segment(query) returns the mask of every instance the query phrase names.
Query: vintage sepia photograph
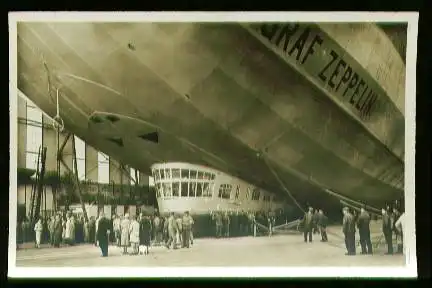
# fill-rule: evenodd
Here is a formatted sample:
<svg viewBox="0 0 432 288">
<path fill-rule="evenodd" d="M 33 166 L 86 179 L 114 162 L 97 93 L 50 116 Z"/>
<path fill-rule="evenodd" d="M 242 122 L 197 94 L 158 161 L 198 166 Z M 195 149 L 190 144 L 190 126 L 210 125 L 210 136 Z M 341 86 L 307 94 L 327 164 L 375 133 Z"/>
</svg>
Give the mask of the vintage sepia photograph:
<svg viewBox="0 0 432 288">
<path fill-rule="evenodd" d="M 223 277 L 318 277 L 416 277 L 414 156 L 415 128 L 415 93 L 418 13 L 287 13 L 195 13 L 141 13 L 9 12 L 10 54 L 10 192 L 9 277 Z"/>
</svg>

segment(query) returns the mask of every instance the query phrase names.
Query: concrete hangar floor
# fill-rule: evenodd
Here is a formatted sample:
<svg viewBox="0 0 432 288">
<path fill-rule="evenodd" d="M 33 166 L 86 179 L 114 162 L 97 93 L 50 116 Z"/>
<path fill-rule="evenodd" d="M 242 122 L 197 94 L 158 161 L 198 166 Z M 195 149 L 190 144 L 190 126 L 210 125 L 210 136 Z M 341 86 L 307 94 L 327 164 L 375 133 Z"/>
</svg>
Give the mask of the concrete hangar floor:
<svg viewBox="0 0 432 288">
<path fill-rule="evenodd" d="M 152 247 L 149 255 L 129 256 L 122 255 L 119 247 L 109 246 L 109 257 L 100 257 L 100 249 L 92 245 L 83 245 L 53 249 L 48 247 L 39 249 L 21 249 L 17 251 L 16 263 L 17 267 L 168 267 L 244 267 L 277 266 L 281 267 L 288 266 L 332 266 L 347 267 L 351 266 L 374 267 L 387 266 L 400 267 L 405 264 L 405 257 L 401 255 L 384 255 L 386 248 L 384 241 L 377 245 L 381 237 L 380 222 L 371 223 L 372 240 L 375 250 L 373 255 L 359 255 L 360 247 L 357 247 L 358 256 L 345 256 L 346 251 L 340 225 L 328 227 L 329 242 L 325 243 L 319 241 L 321 237 L 314 235 L 313 243 L 304 243 L 302 234 L 279 235 L 256 237 L 225 238 L 221 239 L 207 238 L 195 239 L 193 247 L 174 250 L 169 250 L 164 247 Z"/>
</svg>

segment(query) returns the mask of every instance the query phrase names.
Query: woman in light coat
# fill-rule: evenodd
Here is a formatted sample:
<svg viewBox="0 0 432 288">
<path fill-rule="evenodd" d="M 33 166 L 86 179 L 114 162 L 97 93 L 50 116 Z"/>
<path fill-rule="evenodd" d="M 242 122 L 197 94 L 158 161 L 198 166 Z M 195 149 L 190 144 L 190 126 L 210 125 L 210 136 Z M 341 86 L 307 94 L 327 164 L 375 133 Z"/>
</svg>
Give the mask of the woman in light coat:
<svg viewBox="0 0 432 288">
<path fill-rule="evenodd" d="M 66 222 L 65 237 L 66 240 L 69 245 L 73 245 L 75 241 L 75 224 L 74 217 L 72 216 L 70 216 Z"/>
<path fill-rule="evenodd" d="M 121 222 L 120 228 L 121 232 L 121 237 L 120 235 L 121 241 L 120 239 L 121 243 L 120 243 L 123 248 L 123 250 L 122 254 L 127 254 L 127 249 L 130 244 L 129 241 L 129 227 L 130 225 L 129 214 L 125 214 L 124 218 Z"/>
<path fill-rule="evenodd" d="M 38 219 L 37 223 L 36 223 L 34 228 L 36 241 L 36 248 L 40 248 L 41 239 L 43 228 L 41 219 Z"/>
<path fill-rule="evenodd" d="M 140 237 L 140 226 L 138 221 L 137 221 L 135 216 L 132 216 L 129 230 L 130 240 L 133 251 L 132 250 L 132 255 L 137 255 L 139 251 L 138 248 L 140 240 L 139 235 Z"/>
</svg>

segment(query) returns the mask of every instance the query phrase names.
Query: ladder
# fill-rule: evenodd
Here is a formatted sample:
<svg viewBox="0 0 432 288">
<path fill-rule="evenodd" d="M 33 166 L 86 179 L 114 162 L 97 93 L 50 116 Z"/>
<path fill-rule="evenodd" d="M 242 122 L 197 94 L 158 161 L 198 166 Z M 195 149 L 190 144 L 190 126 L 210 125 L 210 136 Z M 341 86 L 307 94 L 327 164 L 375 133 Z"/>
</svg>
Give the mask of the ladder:
<svg viewBox="0 0 432 288">
<path fill-rule="evenodd" d="M 33 226 L 40 215 L 41 202 L 42 198 L 43 188 L 43 182 L 45 171 L 45 167 L 46 155 L 47 147 L 40 147 L 38 153 L 37 166 L 35 183 L 32 186 L 31 197 L 30 218 L 30 222 Z"/>
<path fill-rule="evenodd" d="M 36 170 L 35 181 L 32 185 L 30 203 L 30 215 L 29 213 L 30 219 L 30 223 L 33 223 L 34 216 L 34 212 L 36 193 L 36 187 L 37 179 L 39 178 L 40 166 L 41 147 L 39 147 L 37 161 Z"/>
</svg>

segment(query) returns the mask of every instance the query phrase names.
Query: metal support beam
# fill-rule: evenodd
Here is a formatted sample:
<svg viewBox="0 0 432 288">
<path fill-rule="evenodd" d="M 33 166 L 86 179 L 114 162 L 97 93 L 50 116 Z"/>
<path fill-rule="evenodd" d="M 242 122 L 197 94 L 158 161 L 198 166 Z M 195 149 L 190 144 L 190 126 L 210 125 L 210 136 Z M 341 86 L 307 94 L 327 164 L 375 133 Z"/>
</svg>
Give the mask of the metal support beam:
<svg viewBox="0 0 432 288">
<path fill-rule="evenodd" d="M 80 200 L 80 203 L 82 207 L 85 220 L 88 221 L 88 218 L 84 203 L 83 204 L 82 198 L 79 181 L 78 176 L 78 174 L 76 173 L 65 163 L 63 158 L 61 157 L 59 160 L 60 162 L 68 172 L 74 175 L 73 179 L 74 181 L 73 182 L 76 187 L 78 193 L 77 194 Z M 73 139 L 73 147 L 74 165 L 74 167 L 77 172 L 76 166 L 75 147 L 75 142 Z"/>
<path fill-rule="evenodd" d="M 361 211 L 361 207 L 364 207 L 362 206 L 354 205 L 347 202 L 343 200 L 340 200 L 341 205 L 344 206 L 351 208 L 359 212 Z M 366 207 L 365 209 L 367 212 L 367 209 L 369 213 L 378 217 L 381 217 L 382 215 L 372 210 L 372 211 L 370 210 Z"/>
<path fill-rule="evenodd" d="M 66 146 L 67 142 L 72 134 L 70 133 L 68 133 L 62 144 L 58 150 L 57 153 L 57 158 L 58 160 L 62 159 L 63 155 L 63 151 L 65 146 Z M 59 140 L 59 137 L 58 138 Z"/>
<path fill-rule="evenodd" d="M 40 216 L 41 203 L 42 195 L 44 189 L 43 185 L 45 170 L 46 154 L 47 150 L 46 146 L 41 148 L 40 171 L 39 176 L 37 180 L 37 191 L 36 189 L 37 195 L 35 209 L 34 216 L 33 214 L 34 219 L 32 219 L 32 226 L 35 222 Z"/>
<path fill-rule="evenodd" d="M 77 188 L 78 195 L 82 208 L 84 216 L 86 222 L 88 222 L 88 218 L 84 203 L 82 199 L 80 183 L 79 184 L 79 179 L 77 165 L 76 151 L 75 142 L 75 137 L 72 137 L 72 145 L 73 153 L 74 171 L 74 176 L 75 184 Z"/>
<path fill-rule="evenodd" d="M 130 176 L 130 172 L 128 171 L 127 170 L 124 166 L 125 165 L 119 164 L 119 168 L 120 172 L 124 172 L 127 176 L 130 179 L 128 180 L 132 180 L 134 183 L 134 185 L 138 185 L 137 181 Z"/>
<path fill-rule="evenodd" d="M 34 217 L 34 209 L 37 190 L 37 180 L 39 177 L 40 169 L 39 171 L 40 166 L 41 152 L 42 147 L 39 147 L 37 162 L 37 167 L 35 176 L 35 180 L 36 180 L 32 185 L 31 193 L 30 206 L 30 223 L 34 224 L 33 223 Z"/>
<path fill-rule="evenodd" d="M 348 202 L 353 203 L 350 205 L 360 207 L 365 207 L 366 210 L 369 210 L 374 212 L 378 214 L 380 214 L 381 210 L 371 206 L 367 205 L 366 205 L 363 203 L 349 198 L 341 195 L 329 189 L 325 189 L 324 191 L 333 196 L 337 197 L 338 199 L 343 201 L 347 203 L 348 205 Z"/>
<path fill-rule="evenodd" d="M 57 179 L 57 183 L 55 187 L 55 189 L 53 189 L 54 194 L 53 196 L 54 208 L 54 212 L 57 212 L 58 206 L 57 196 L 60 191 L 59 192 L 60 188 L 61 173 L 60 166 L 61 168 L 61 163 L 60 161 L 61 157 L 59 157 L 60 147 L 60 132 L 61 131 L 57 130 L 57 154 L 56 165 Z"/>
</svg>

